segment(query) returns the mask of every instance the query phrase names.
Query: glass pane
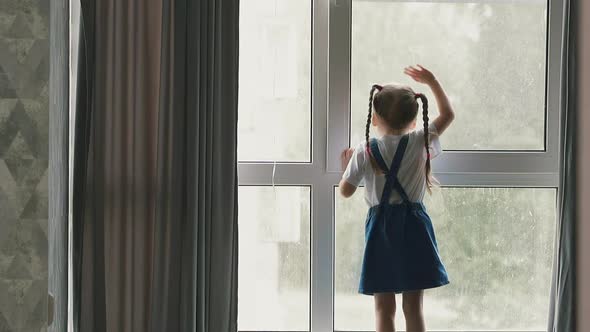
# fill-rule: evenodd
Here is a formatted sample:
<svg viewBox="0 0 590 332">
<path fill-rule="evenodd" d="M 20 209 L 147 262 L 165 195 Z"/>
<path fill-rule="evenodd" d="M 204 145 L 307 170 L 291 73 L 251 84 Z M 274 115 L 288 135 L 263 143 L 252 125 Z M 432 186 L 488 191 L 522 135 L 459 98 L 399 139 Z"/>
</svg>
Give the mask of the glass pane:
<svg viewBox="0 0 590 332">
<path fill-rule="evenodd" d="M 238 156 L 240 161 L 277 161 L 310 162 L 311 127 L 310 123 L 311 51 L 311 1 L 285 0 L 262 1 L 256 0 L 242 0 L 240 4 L 240 38 L 239 89 Z"/>
<path fill-rule="evenodd" d="M 556 189 L 501 188 L 442 188 L 424 200 L 435 227 L 440 252 L 449 274 L 451 284 L 441 288 L 425 291 L 424 308 L 428 330 L 545 330 L 547 321 L 556 210 Z M 362 196 L 357 194 L 351 200 L 343 200 L 336 192 L 335 326 L 337 330 L 374 330 L 373 297 L 357 294 L 358 282 L 364 244 L 364 222 L 367 209 Z M 405 325 L 402 313 L 400 309 L 396 315 L 397 327 L 403 329 Z M 401 309 L 401 296 L 397 296 L 397 307 Z"/>
<path fill-rule="evenodd" d="M 244 331 L 309 331 L 310 271 L 310 187 L 284 187 L 240 186 L 239 191 L 239 263 L 238 308 L 238 329 Z"/>
<path fill-rule="evenodd" d="M 431 119 L 437 112 L 433 96 L 426 87 L 405 77 L 402 72 L 405 66 L 419 63 L 431 69 L 443 84 L 456 110 L 456 121 L 444 135 L 444 148 L 451 150 L 545 150 L 545 86 L 547 14 L 545 1 L 504 1 L 485 3 L 439 3 L 384 1 L 353 1 L 352 36 L 351 139 L 353 145 L 364 140 L 369 88 L 374 83 L 398 82 L 411 85 L 417 92 L 425 92 L 430 101 Z"/>
</svg>

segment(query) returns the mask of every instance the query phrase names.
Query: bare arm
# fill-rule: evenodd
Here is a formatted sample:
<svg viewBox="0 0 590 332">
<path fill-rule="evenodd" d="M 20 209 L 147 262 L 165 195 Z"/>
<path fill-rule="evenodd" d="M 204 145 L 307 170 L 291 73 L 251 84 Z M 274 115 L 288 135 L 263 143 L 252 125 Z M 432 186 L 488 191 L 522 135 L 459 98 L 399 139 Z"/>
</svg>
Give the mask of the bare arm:
<svg viewBox="0 0 590 332">
<path fill-rule="evenodd" d="M 437 129 L 439 136 L 447 129 L 454 119 L 455 115 L 454 111 L 446 94 L 441 84 L 430 71 L 420 65 L 415 66 L 411 66 L 404 69 L 404 73 L 406 74 L 416 81 L 428 85 L 435 97 L 439 111 L 439 114 L 437 118 L 432 121 Z"/>
<path fill-rule="evenodd" d="M 347 182 L 346 180 L 342 179 L 339 184 L 339 188 L 340 192 L 343 197 L 348 198 L 352 196 L 356 191 L 357 187 Z M 347 149 L 342 152 L 341 157 L 341 166 L 343 172 L 348 165 L 352 156 L 354 149 Z"/>
<path fill-rule="evenodd" d="M 347 180 L 342 179 L 339 184 L 340 193 L 343 197 L 348 198 L 352 196 L 356 191 L 357 187 L 354 186 L 346 181 Z"/>
</svg>

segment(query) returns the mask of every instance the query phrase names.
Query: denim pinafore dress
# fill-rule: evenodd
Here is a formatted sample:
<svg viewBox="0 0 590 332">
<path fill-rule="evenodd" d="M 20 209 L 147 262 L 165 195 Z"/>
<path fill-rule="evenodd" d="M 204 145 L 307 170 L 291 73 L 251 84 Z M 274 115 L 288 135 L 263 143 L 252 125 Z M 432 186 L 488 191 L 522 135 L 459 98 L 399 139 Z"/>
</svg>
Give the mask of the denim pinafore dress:
<svg viewBox="0 0 590 332">
<path fill-rule="evenodd" d="M 370 151 L 378 166 L 385 173 L 386 181 L 379 205 L 370 208 L 365 225 L 365 249 L 363 259 L 359 289 L 360 293 L 368 295 L 390 292 L 397 293 L 438 287 L 449 283 L 448 276 L 440 257 L 431 220 L 421 202 L 411 202 L 397 177 L 398 172 L 410 137 L 406 134 L 401 139 L 389 169 L 380 152 L 375 138 L 370 141 Z M 394 189 L 402 199 L 401 203 L 390 204 L 390 196 Z"/>
</svg>

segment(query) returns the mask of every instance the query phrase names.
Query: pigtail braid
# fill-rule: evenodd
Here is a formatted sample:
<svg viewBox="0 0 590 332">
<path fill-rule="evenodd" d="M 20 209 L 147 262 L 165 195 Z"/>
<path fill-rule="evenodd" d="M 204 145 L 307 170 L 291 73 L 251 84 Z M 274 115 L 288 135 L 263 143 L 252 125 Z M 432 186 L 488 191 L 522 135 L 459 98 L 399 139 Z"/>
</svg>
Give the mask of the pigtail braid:
<svg viewBox="0 0 590 332">
<path fill-rule="evenodd" d="M 366 152 L 370 159 L 371 164 L 374 170 L 379 170 L 376 162 L 370 151 L 370 131 L 372 116 L 373 102 L 375 91 L 379 92 L 383 87 L 379 85 L 375 84 L 371 87 L 368 108 L 368 113 L 366 125 L 365 140 L 366 138 Z"/>
<path fill-rule="evenodd" d="M 423 112 L 424 134 L 424 140 L 427 157 L 426 161 L 425 170 L 427 189 L 429 193 L 432 193 L 433 181 L 432 182 L 431 158 L 430 154 L 429 128 L 428 105 L 428 100 L 424 94 L 418 93 L 420 94 L 416 94 L 416 98 L 421 100 L 422 104 Z"/>
<path fill-rule="evenodd" d="M 369 101 L 368 108 L 368 113 L 366 125 L 366 130 L 365 134 L 366 142 L 366 150 L 370 149 L 369 143 L 370 137 L 370 130 L 372 114 L 373 103 L 373 99 L 375 90 L 380 90 L 380 86 L 376 85 L 373 85 L 370 91 Z"/>
</svg>

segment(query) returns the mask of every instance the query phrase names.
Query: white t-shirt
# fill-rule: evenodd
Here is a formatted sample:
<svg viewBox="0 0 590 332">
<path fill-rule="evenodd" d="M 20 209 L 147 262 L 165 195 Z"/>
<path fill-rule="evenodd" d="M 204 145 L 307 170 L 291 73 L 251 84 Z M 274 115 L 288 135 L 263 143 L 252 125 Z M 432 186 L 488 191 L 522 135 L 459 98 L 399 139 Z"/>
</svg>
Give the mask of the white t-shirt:
<svg viewBox="0 0 590 332">
<path fill-rule="evenodd" d="M 397 177 L 412 202 L 421 202 L 426 192 L 426 185 L 425 168 L 427 156 L 424 143 L 424 128 L 409 133 L 409 139 Z M 377 174 L 373 168 L 366 152 L 366 143 L 363 142 L 356 147 L 351 159 L 343 175 L 344 180 L 357 187 L 364 181 L 365 189 L 365 200 L 370 207 L 379 205 L 385 182 L 385 174 Z M 402 135 L 386 135 L 377 139 L 379 150 L 386 164 L 389 168 Z M 431 123 L 429 127 L 429 134 L 431 159 L 439 155 L 442 151 L 436 127 Z M 401 196 L 393 189 L 390 203 L 401 202 Z"/>
</svg>

